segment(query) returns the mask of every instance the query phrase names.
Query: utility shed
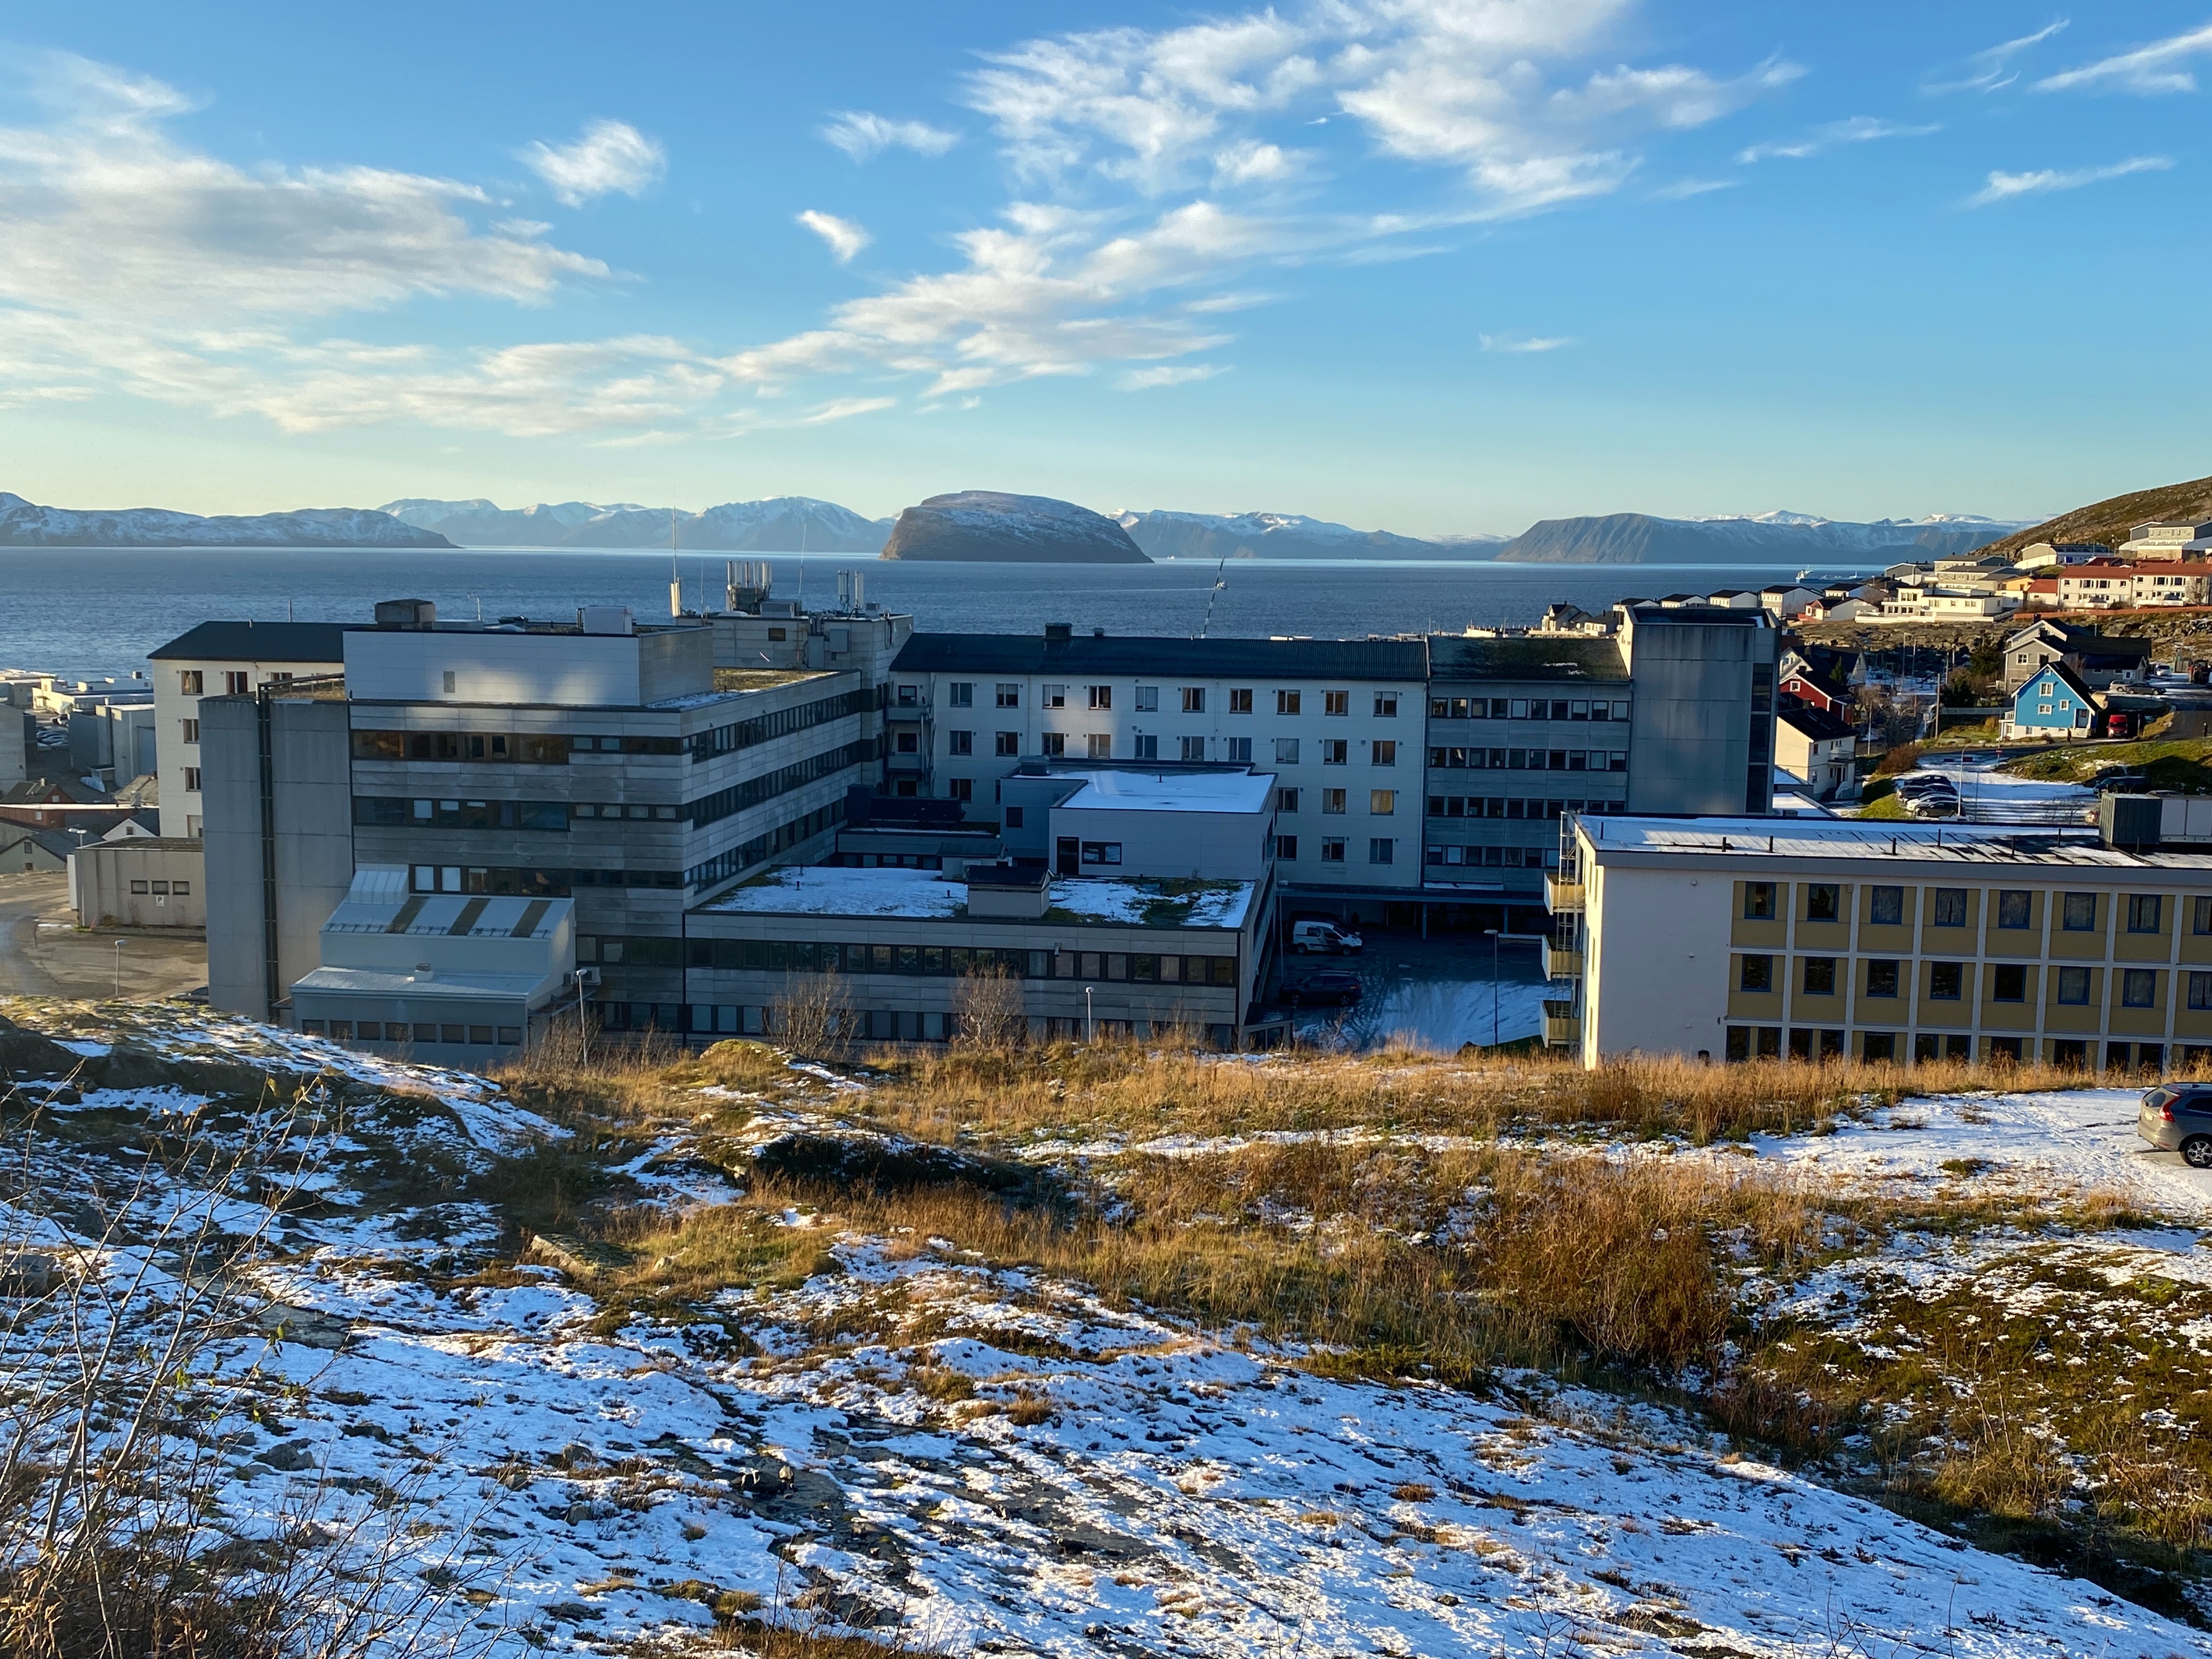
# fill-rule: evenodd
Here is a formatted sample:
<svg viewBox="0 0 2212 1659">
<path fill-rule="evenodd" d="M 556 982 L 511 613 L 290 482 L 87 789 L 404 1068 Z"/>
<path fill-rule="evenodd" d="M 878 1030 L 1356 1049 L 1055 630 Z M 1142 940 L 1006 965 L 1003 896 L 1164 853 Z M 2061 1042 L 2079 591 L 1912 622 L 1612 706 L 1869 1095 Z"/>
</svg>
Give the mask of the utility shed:
<svg viewBox="0 0 2212 1659">
<path fill-rule="evenodd" d="M 134 836 L 88 843 L 68 856 L 69 898 L 81 927 L 204 929 L 206 921 L 204 843 L 196 838 Z"/>
</svg>

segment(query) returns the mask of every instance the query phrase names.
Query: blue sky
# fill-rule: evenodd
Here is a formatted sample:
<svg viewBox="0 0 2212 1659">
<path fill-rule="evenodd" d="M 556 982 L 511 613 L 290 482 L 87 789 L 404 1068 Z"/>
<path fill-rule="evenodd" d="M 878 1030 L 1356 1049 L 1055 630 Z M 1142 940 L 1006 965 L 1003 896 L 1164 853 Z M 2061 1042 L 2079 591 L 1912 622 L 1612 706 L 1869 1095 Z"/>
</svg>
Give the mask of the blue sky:
<svg viewBox="0 0 2212 1659">
<path fill-rule="evenodd" d="M 94 0 L 0 23 L 0 488 L 58 504 L 248 511 L 426 495 L 708 503 L 802 492 L 880 514 L 945 489 L 1007 488 L 1115 507 L 1296 511 L 1415 534 L 1518 530 L 1538 517 L 1615 510 L 2028 516 L 2208 471 L 2194 372 L 2208 256 L 2202 142 L 2212 76 L 2212 0 L 2061 10 L 2014 4 L 1596 0 L 1337 0 L 1206 11 L 1151 4 L 476 5 L 104 5 Z"/>
</svg>

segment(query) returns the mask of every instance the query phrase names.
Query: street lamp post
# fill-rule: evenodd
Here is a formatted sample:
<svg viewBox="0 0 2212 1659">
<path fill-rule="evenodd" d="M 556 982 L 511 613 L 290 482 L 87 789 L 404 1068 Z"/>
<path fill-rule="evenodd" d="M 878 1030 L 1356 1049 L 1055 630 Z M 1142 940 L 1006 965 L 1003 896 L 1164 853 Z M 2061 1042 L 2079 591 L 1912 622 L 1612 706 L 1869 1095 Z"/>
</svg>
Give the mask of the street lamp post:
<svg viewBox="0 0 2212 1659">
<path fill-rule="evenodd" d="M 118 1000 L 122 998 L 121 961 L 123 950 L 129 941 L 124 938 L 118 938 L 114 942 L 114 996 Z"/>
<path fill-rule="evenodd" d="M 1090 1045 L 1095 1042 L 1095 1022 L 1092 1016 L 1092 1003 L 1093 988 L 1087 985 L 1085 988 L 1086 1012 L 1085 1027 L 1085 1042 Z"/>
</svg>

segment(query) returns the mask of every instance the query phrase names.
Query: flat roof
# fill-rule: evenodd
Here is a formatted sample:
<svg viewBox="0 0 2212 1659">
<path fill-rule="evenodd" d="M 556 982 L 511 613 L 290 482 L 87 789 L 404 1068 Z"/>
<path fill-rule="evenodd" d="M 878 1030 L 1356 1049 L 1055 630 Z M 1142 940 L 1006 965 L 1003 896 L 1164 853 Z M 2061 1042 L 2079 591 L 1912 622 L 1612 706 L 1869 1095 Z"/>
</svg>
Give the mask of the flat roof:
<svg viewBox="0 0 2212 1659">
<path fill-rule="evenodd" d="M 1213 639 L 1078 635 L 1063 640 L 1032 635 L 915 633 L 908 639 L 891 665 L 894 673 L 952 672 L 1122 676 L 1145 674 L 1212 678 L 1229 678 L 1418 681 L 1428 678 L 1428 649 L 1423 640 Z"/>
<path fill-rule="evenodd" d="M 1085 775 L 1058 774 L 1061 776 L 1087 776 L 1087 781 L 1058 805 L 1063 808 L 1097 811 L 1201 812 L 1258 814 L 1267 811 L 1275 775 L 1229 772 L 1150 773 L 1110 770 Z"/>
<path fill-rule="evenodd" d="M 1627 683 L 1630 678 L 1616 637 L 1533 635 L 1503 638 L 1472 638 L 1447 635 L 1431 636 L 1430 650 L 1433 675 L 1437 679 L 1470 678 Z"/>
<path fill-rule="evenodd" d="M 462 1001 L 508 1000 L 525 1002 L 544 981 L 545 975 L 487 973 L 442 973 L 433 978 L 420 978 L 404 972 L 322 966 L 293 982 L 293 992 L 380 996 L 412 1001 L 435 1000 Z"/>
<path fill-rule="evenodd" d="M 2125 871 L 2212 872 L 2212 854 L 2131 853 L 2103 845 L 2092 831 L 2014 825 L 1932 824 L 1836 818 L 1595 817 L 1579 819 L 1583 839 L 1601 864 L 1610 858 L 1724 857 L 1759 860 L 1881 860 L 1981 866 L 1993 880 L 2023 865 Z"/>
<path fill-rule="evenodd" d="M 343 635 L 357 625 L 322 623 L 235 621 L 206 621 L 147 653 L 149 659 L 287 662 L 343 663 Z"/>
<path fill-rule="evenodd" d="M 781 867 L 700 906 L 694 914 L 738 914 L 968 921 L 966 883 L 933 872 L 893 868 L 861 869 L 796 866 Z M 1256 891 L 1256 883 L 1075 878 L 1053 881 L 1046 921 L 1177 928 L 1236 928 L 1242 925 Z M 1034 927 L 1041 922 L 1014 919 L 975 918 L 981 922 Z"/>
</svg>

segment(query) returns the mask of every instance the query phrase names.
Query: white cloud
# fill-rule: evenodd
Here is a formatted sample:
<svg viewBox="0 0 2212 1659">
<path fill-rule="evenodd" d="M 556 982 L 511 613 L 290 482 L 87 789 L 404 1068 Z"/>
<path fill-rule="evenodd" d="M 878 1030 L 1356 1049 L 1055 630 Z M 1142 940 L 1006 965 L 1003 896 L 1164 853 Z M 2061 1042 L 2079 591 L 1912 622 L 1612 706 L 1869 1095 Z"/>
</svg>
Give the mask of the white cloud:
<svg viewBox="0 0 2212 1659">
<path fill-rule="evenodd" d="M 1686 177 L 1652 189 L 1649 199 L 1658 201 L 1675 201 L 1689 199 L 1702 195 L 1738 187 L 1743 181 L 1735 179 L 1720 179 L 1695 177 Z"/>
<path fill-rule="evenodd" d="M 920 121 L 890 119 L 870 112 L 836 112 L 819 135 L 856 162 L 865 162 L 889 148 L 903 148 L 923 156 L 934 157 L 944 155 L 959 143 L 960 134 L 936 128 Z"/>
<path fill-rule="evenodd" d="M 2055 36 L 2068 27 L 2069 20 L 2060 17 L 2033 33 L 2013 39 L 1972 55 L 1965 61 L 1964 72 L 1958 80 L 1923 84 L 1923 90 L 1933 96 L 1965 92 L 1990 93 L 2016 82 L 2019 72 L 2011 66 L 2013 58 Z"/>
<path fill-rule="evenodd" d="M 2136 156 L 2108 166 L 2062 171 L 2048 169 L 2021 173 L 1990 172 L 1984 189 L 1967 200 L 1965 206 L 1977 208 L 2027 195 L 2069 191 L 2138 173 L 2171 169 L 2174 163 L 2169 156 Z"/>
<path fill-rule="evenodd" d="M 1129 371 L 1120 376 L 1115 383 L 1117 390 L 1132 392 L 1194 383 L 1210 379 L 1226 371 L 1226 365 L 1206 364 L 1203 365 L 1164 366 Z"/>
<path fill-rule="evenodd" d="M 833 400 L 814 409 L 800 418 L 799 424 L 821 424 L 896 407 L 897 399 L 889 397 L 857 397 Z"/>
<path fill-rule="evenodd" d="M 1217 187 L 1276 182 L 1296 175 L 1313 156 L 1311 151 L 1285 150 L 1275 143 L 1247 139 L 1220 150 L 1212 158 L 1212 178 Z"/>
<path fill-rule="evenodd" d="M 2196 91 L 2197 84 L 2193 75 L 2181 64 L 2212 51 L 2212 23 L 2140 47 L 2036 81 L 2033 90 L 2046 92 L 2085 88 L 2117 90 L 2141 96 Z"/>
<path fill-rule="evenodd" d="M 1738 161 L 1748 165 L 1769 159 L 1806 159 L 1841 145 L 1867 143 L 1887 138 L 1926 137 L 1942 131 L 1938 124 L 1905 125 L 1871 117 L 1855 117 L 1816 127 L 1802 138 L 1790 141 L 1769 141 L 1747 147 L 1738 154 Z"/>
<path fill-rule="evenodd" d="M 548 184 L 557 200 L 572 209 L 605 194 L 618 192 L 635 198 L 665 174 L 666 157 L 662 145 L 625 123 L 604 118 L 592 123 L 572 145 L 557 147 L 535 141 L 520 152 L 520 158 Z"/>
<path fill-rule="evenodd" d="M 1486 333 L 1477 336 L 1480 348 L 1484 352 L 1527 355 L 1547 353 L 1579 343 L 1573 337 L 1535 337 L 1512 335 L 1494 335 Z"/>
<path fill-rule="evenodd" d="M 810 209 L 796 216 L 797 222 L 823 239 L 839 264 L 848 264 L 872 241 L 868 233 L 856 222 Z"/>
</svg>

